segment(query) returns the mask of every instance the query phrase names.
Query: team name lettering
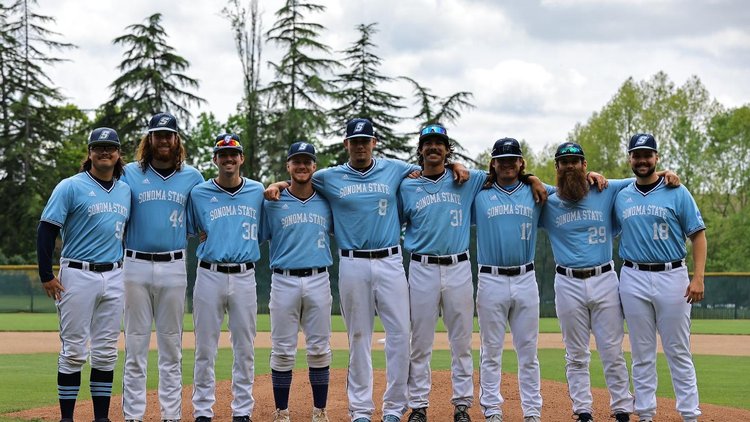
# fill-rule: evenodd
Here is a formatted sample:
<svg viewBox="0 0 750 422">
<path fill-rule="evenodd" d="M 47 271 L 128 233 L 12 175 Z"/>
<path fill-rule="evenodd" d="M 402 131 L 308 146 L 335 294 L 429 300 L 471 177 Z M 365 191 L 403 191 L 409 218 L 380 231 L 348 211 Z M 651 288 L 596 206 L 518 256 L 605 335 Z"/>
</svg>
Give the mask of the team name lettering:
<svg viewBox="0 0 750 422">
<path fill-rule="evenodd" d="M 658 217 L 664 219 L 666 219 L 670 211 L 666 208 L 653 205 L 637 205 L 624 209 L 622 212 L 622 218 L 625 219 L 635 216 L 649 215 Z"/>
<path fill-rule="evenodd" d="M 418 211 L 429 205 L 446 202 L 453 203 L 461 205 L 461 198 L 460 194 L 451 193 L 447 192 L 442 192 L 440 193 L 432 194 L 428 195 L 417 201 L 416 206 L 416 210 Z"/>
<path fill-rule="evenodd" d="M 390 195 L 390 189 L 387 184 L 377 183 L 360 183 L 346 186 L 341 188 L 340 191 L 339 197 L 342 198 L 352 194 L 365 193 L 371 192 L 380 193 L 385 193 L 386 195 Z"/>
<path fill-rule="evenodd" d="M 90 205 L 87 210 L 88 212 L 88 216 L 91 216 L 102 213 L 116 213 L 128 217 L 128 208 L 120 204 L 109 202 L 100 202 Z"/>
<path fill-rule="evenodd" d="M 291 225 L 295 224 L 306 223 L 316 224 L 327 228 L 327 219 L 320 215 L 313 213 L 294 213 L 281 218 L 281 224 L 284 229 Z"/>
<path fill-rule="evenodd" d="M 520 215 L 525 217 L 532 218 L 534 209 L 530 207 L 519 204 L 505 204 L 501 205 L 494 206 L 487 210 L 487 217 L 491 218 L 502 215 Z"/>
<path fill-rule="evenodd" d="M 604 217 L 603 212 L 599 211 L 591 210 L 576 210 L 561 215 L 555 218 L 555 225 L 559 227 L 570 222 L 586 220 L 593 221 L 599 221 L 604 222 Z"/>
<path fill-rule="evenodd" d="M 210 217 L 211 221 L 215 220 L 219 218 L 230 216 L 248 216 L 246 217 L 256 218 L 256 211 L 254 208 L 244 205 L 226 205 L 215 208 L 210 211 Z"/>
<path fill-rule="evenodd" d="M 176 202 L 183 206 L 186 204 L 187 196 L 178 192 L 173 191 L 159 190 L 149 190 L 138 194 L 138 203 L 141 203 L 158 200 Z"/>
</svg>

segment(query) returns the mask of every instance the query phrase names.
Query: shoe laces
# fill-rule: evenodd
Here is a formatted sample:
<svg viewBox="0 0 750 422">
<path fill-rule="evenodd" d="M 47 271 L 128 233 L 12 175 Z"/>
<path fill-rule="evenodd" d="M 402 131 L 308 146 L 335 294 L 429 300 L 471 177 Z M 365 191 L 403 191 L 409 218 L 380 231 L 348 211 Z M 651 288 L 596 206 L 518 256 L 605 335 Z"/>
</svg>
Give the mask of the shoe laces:
<svg viewBox="0 0 750 422">
<path fill-rule="evenodd" d="M 425 422 L 427 421 L 426 414 L 425 410 L 420 408 L 421 409 L 414 409 L 411 413 L 409 417 L 408 422 Z"/>
<path fill-rule="evenodd" d="M 454 422 L 470 422 L 471 420 L 466 410 L 467 406 L 463 405 L 459 405 L 458 407 L 457 405 L 454 414 Z"/>
</svg>

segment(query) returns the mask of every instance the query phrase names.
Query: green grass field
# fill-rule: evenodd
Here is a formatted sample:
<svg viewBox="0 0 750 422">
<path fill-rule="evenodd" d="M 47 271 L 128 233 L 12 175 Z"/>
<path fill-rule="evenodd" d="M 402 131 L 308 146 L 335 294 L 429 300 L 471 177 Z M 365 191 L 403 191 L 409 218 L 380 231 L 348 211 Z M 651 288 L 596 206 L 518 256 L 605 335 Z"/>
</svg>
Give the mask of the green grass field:
<svg viewBox="0 0 750 422">
<path fill-rule="evenodd" d="M 3 381 L 0 385 L 0 414 L 31 408 L 56 405 L 56 353 L 0 355 L 0 371 L 3 375 Z M 747 381 L 750 377 L 750 357 L 729 357 L 696 355 L 694 358 L 698 374 L 701 402 L 750 409 L 750 397 L 747 393 Z M 564 350 L 542 349 L 539 354 L 542 378 L 565 383 L 564 364 Z M 657 393 L 661 397 L 673 397 L 667 365 L 663 355 L 659 355 L 657 367 L 660 382 Z M 231 350 L 221 349 L 218 356 L 216 370 L 217 380 L 231 379 Z M 605 388 L 601 364 L 597 353 L 592 351 L 592 387 Z M 194 350 L 185 350 L 183 361 L 184 385 L 192 384 Z M 269 349 L 256 349 L 256 374 L 265 374 L 269 372 Z M 450 366 L 450 352 L 437 350 L 433 355 L 432 366 L 434 370 L 448 370 Z M 512 375 L 517 371 L 516 356 L 512 349 L 504 352 L 504 372 Z M 151 351 L 148 379 L 148 389 L 156 388 L 157 377 L 155 365 L 156 353 Z M 348 357 L 347 352 L 334 352 L 332 366 L 337 369 L 346 367 Z M 114 394 L 121 394 L 122 353 L 115 372 Z M 376 368 L 384 368 L 384 355 L 382 351 L 373 351 L 373 363 Z M 80 399 L 89 398 L 86 374 L 81 392 Z M 305 365 L 304 350 L 297 356 L 298 368 Z M 475 368 L 478 368 L 478 352 L 474 352 Z M 88 375 L 88 367 L 83 372 Z M 629 364 L 630 355 L 626 354 Z"/>
<path fill-rule="evenodd" d="M 4 314 L 0 313 L 0 331 L 58 331 L 58 315 L 51 313 L 12 313 Z M 712 320 L 694 319 L 692 323 L 692 334 L 701 334 L 746 335 L 750 335 L 750 320 Z M 557 319 L 553 318 L 541 318 L 540 323 L 540 333 L 559 333 L 560 331 Z M 257 321 L 257 330 L 263 332 L 270 332 L 270 319 L 268 314 L 259 314 Z M 332 315 L 332 327 L 334 332 L 345 332 L 345 326 L 341 317 L 337 315 Z M 192 315 L 186 313 L 184 331 L 193 331 Z M 384 332 L 380 320 L 376 318 L 375 325 L 375 331 Z M 438 322 L 437 332 L 445 332 L 442 320 Z M 474 331 L 478 332 L 478 324 L 475 317 Z M 226 332 L 226 320 L 223 328 Z"/>
</svg>

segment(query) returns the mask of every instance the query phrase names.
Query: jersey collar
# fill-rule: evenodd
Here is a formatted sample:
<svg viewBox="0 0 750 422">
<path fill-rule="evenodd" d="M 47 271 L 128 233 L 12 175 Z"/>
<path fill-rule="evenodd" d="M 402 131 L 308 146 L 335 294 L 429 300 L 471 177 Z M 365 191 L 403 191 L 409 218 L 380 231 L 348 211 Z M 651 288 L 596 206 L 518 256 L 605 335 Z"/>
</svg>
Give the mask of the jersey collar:
<svg viewBox="0 0 750 422">
<path fill-rule="evenodd" d="M 506 194 L 510 195 L 521 189 L 521 188 L 523 184 L 524 183 L 518 182 L 516 186 L 509 190 L 495 182 L 494 181 L 493 185 L 496 189 Z"/>
<path fill-rule="evenodd" d="M 89 172 L 90 171 L 85 171 L 85 174 L 97 185 L 103 190 L 108 193 L 109 193 L 113 190 L 116 185 L 118 181 L 117 179 L 113 179 L 113 182 L 110 188 L 108 189 L 99 183 L 99 181 L 94 178 Z"/>
<path fill-rule="evenodd" d="M 313 194 L 309 197 L 305 199 L 302 199 L 297 197 L 290 192 L 289 189 L 285 189 L 282 193 L 287 195 L 302 204 L 305 204 L 310 201 L 314 198 L 316 197 L 317 193 L 314 189 Z"/>
<path fill-rule="evenodd" d="M 242 182 L 240 188 L 238 189 L 234 192 L 233 193 L 226 190 L 217 183 L 213 177 L 211 181 L 214 185 L 216 188 L 232 197 L 236 196 L 237 194 L 243 191 L 246 181 L 244 177 L 242 177 Z"/>
<path fill-rule="evenodd" d="M 366 176 L 368 174 L 376 167 L 377 163 L 376 159 L 373 156 L 372 161 L 372 165 L 365 170 L 361 171 L 352 167 L 349 163 L 349 162 L 344 163 L 344 166 L 348 169 L 362 176 Z"/>
<path fill-rule="evenodd" d="M 159 172 L 149 163 L 148 166 L 149 167 L 151 171 L 164 180 L 166 180 L 173 176 L 177 171 L 176 168 L 173 170 L 173 172 L 166 176 L 164 176 Z"/>
<path fill-rule="evenodd" d="M 660 177 L 659 180 L 653 188 L 648 191 L 644 192 L 643 192 L 636 186 L 636 182 L 634 180 L 633 184 L 633 188 L 644 197 L 655 191 L 665 184 L 666 182 L 664 177 Z"/>
</svg>

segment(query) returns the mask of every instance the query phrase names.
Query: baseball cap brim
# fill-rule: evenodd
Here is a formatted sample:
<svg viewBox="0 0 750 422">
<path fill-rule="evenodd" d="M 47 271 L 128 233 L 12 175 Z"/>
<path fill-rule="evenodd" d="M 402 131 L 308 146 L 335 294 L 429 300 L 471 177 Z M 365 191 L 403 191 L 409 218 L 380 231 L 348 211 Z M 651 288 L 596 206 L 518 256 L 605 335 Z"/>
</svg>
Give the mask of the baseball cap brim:
<svg viewBox="0 0 750 422">
<path fill-rule="evenodd" d="M 293 154 L 292 154 L 287 157 L 287 161 L 299 155 L 303 155 L 311 157 L 314 160 L 312 161 L 316 161 L 316 155 L 308 152 L 297 152 Z"/>
<path fill-rule="evenodd" d="M 165 127 L 158 127 L 156 128 L 151 128 L 146 131 L 149 133 L 159 131 L 166 131 L 171 132 L 178 133 L 178 131 L 171 128 Z"/>
<path fill-rule="evenodd" d="M 523 158 L 523 156 L 518 154 L 501 154 L 497 155 L 494 155 L 490 158 L 503 158 L 510 157 Z"/>
<path fill-rule="evenodd" d="M 640 145 L 642 146 L 638 146 L 628 149 L 628 152 L 631 152 L 637 150 L 649 150 L 653 151 L 658 152 L 657 149 L 654 148 L 646 145 Z"/>
<path fill-rule="evenodd" d="M 243 153 L 243 149 L 240 147 L 227 146 L 223 147 L 215 147 L 214 149 L 214 153 L 215 153 L 228 150 L 232 150 L 237 151 L 241 153 Z"/>
<path fill-rule="evenodd" d="M 96 140 L 88 143 L 88 146 L 105 145 L 109 145 L 120 146 L 120 144 L 118 141 L 110 140 Z"/>
<path fill-rule="evenodd" d="M 362 138 L 367 138 L 374 139 L 377 137 L 373 135 L 361 134 L 354 134 L 354 135 L 346 137 L 345 139 Z"/>
</svg>

